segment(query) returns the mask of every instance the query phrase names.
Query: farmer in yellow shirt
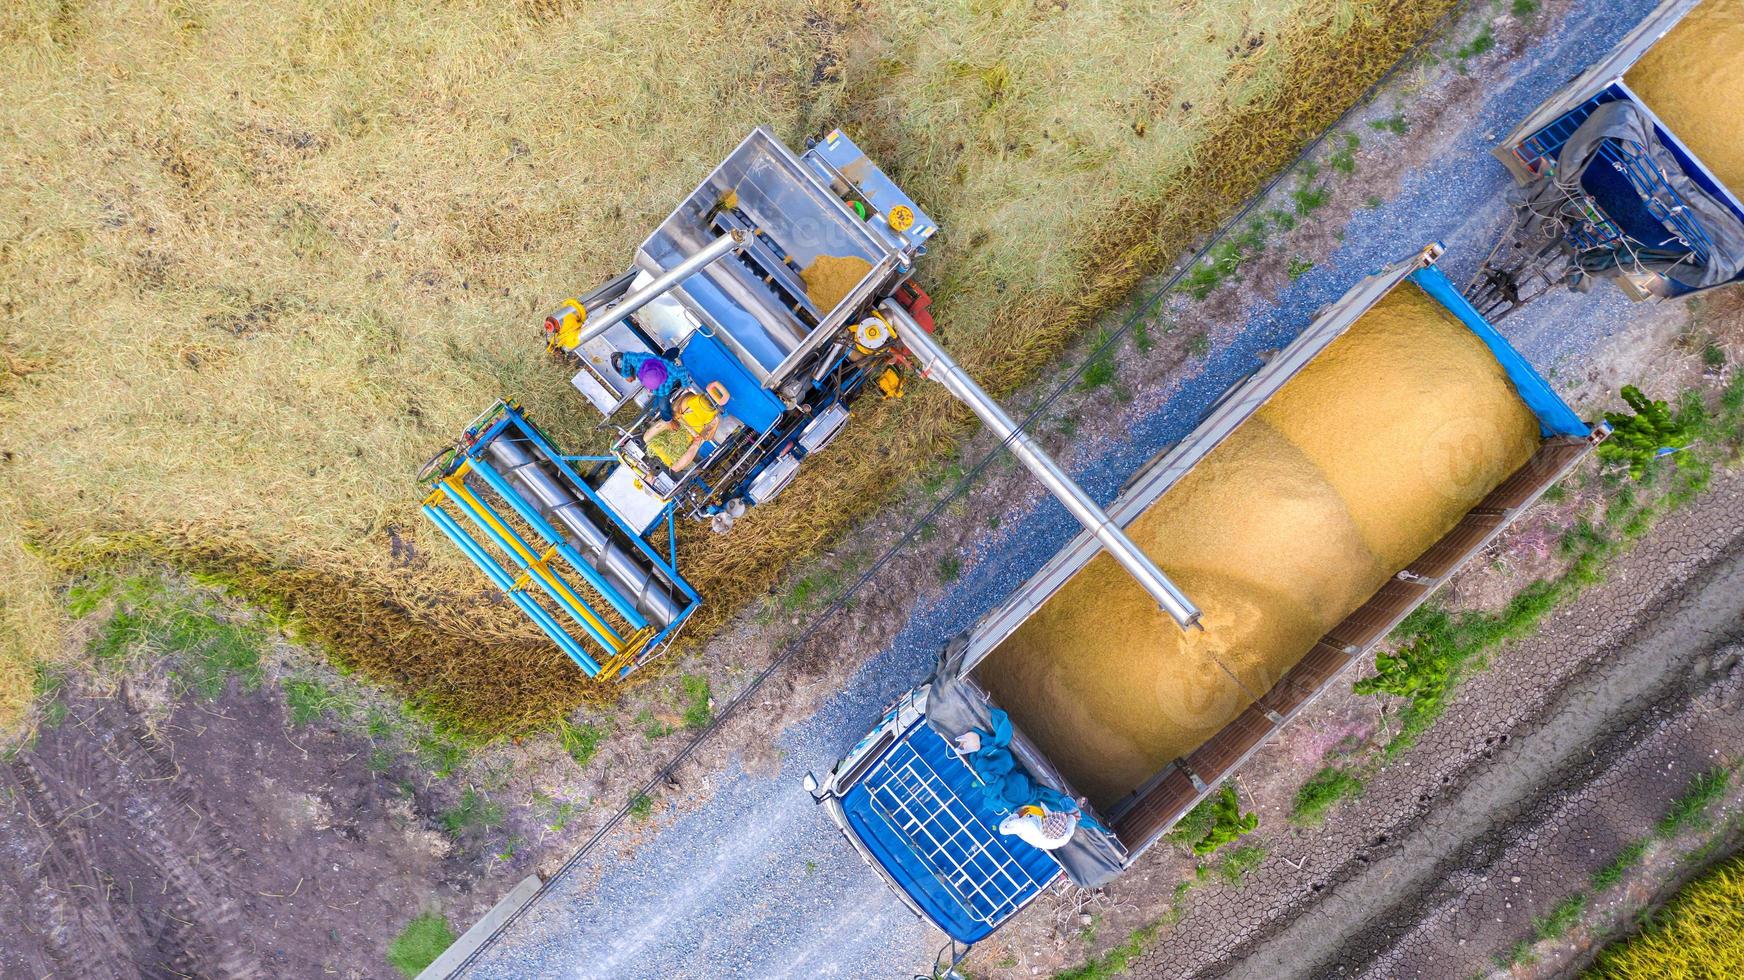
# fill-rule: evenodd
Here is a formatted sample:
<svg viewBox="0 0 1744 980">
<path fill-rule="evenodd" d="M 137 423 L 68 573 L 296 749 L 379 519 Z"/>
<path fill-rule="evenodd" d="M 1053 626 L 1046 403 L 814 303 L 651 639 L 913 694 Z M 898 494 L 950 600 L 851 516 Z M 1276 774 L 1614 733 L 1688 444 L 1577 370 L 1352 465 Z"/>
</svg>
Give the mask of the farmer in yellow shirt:
<svg viewBox="0 0 1744 980">
<path fill-rule="evenodd" d="M 703 443 L 713 438 L 719 429 L 721 414 L 708 399 L 695 393 L 683 392 L 674 401 L 673 407 L 678 410 L 674 420 L 654 423 L 644 433 L 643 440 L 650 453 L 660 460 L 671 473 L 680 474 L 692 464 Z"/>
</svg>

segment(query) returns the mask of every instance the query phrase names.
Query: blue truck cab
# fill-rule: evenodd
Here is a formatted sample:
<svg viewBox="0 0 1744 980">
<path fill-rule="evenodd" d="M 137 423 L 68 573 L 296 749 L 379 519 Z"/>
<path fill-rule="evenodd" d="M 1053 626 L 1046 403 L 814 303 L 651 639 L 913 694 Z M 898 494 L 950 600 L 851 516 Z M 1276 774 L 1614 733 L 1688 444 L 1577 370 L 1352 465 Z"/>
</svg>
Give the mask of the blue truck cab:
<svg viewBox="0 0 1744 980">
<path fill-rule="evenodd" d="M 971 768 L 924 718 L 930 688 L 924 685 L 901 696 L 880 721 L 842 760 L 824 784 L 809 787 L 863 859 L 915 913 L 957 942 L 968 946 L 983 939 L 1061 877 L 1064 871 L 1052 854 L 996 830 L 1003 817 L 986 806 Z"/>
</svg>

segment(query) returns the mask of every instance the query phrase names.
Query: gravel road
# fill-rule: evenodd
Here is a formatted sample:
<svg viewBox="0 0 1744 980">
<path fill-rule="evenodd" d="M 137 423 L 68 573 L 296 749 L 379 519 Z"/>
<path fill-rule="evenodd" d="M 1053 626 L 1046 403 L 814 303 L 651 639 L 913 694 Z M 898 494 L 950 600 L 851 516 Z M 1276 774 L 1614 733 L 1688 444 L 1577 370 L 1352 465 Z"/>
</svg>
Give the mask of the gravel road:
<svg viewBox="0 0 1744 980">
<path fill-rule="evenodd" d="M 937 646 L 1013 589 L 1071 536 L 1073 526 L 1060 507 L 1044 502 L 982 554 L 953 588 L 918 607 L 910 626 L 810 718 L 781 734 L 779 768 L 714 773 L 708 803 L 653 832 L 623 857 L 607 845 L 566 876 L 476 961 L 468 975 L 482 977 L 887 977 L 926 973 L 943 938 L 917 922 L 860 862 L 798 786 L 805 770 L 824 771 L 864 733 L 890 699 L 925 677 Z M 1232 312 L 1211 335 L 1215 346 L 1198 374 L 1164 389 L 1134 392 L 1142 413 L 1126 433 L 1076 470 L 1089 492 L 1107 502 L 1127 476 L 1162 447 L 1180 439 L 1224 388 L 1253 369 L 1257 354 L 1283 345 L 1356 278 L 1439 239 L 1451 249 L 1443 264 L 1456 282 L 1471 274 L 1504 224 L 1507 174 L 1487 153 L 1495 137 L 1613 42 L 1655 4 L 1647 0 L 1552 7 L 1541 16 L 1561 19 L 1508 64 L 1484 66 L 1474 108 L 1407 137 L 1421 162 L 1390 181 L 1388 200 L 1354 214 L 1332 256 L 1272 298 Z M 1505 322 L 1503 331 L 1541 369 L 1556 376 L 1583 372 L 1582 357 L 1606 344 L 1636 312 L 1612 288 L 1581 296 L 1554 296 Z M 1410 96 L 1403 78 L 1377 99 L 1375 115 L 1388 115 L 1435 91 Z M 1446 85 L 1473 84 L 1447 72 Z"/>
</svg>

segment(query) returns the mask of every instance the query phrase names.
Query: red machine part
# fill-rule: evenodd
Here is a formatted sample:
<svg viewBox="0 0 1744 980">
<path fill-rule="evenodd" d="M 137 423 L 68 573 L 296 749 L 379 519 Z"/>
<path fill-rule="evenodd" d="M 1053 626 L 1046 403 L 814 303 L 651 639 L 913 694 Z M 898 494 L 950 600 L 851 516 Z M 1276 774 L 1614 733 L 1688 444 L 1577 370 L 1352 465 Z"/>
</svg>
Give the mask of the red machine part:
<svg viewBox="0 0 1744 980">
<path fill-rule="evenodd" d="M 936 322 L 930 311 L 932 299 L 925 291 L 911 281 L 903 283 L 893 296 L 896 300 L 924 330 L 930 334 L 936 332 Z M 916 367 L 906 346 L 896 346 L 891 353 L 891 365 L 901 371 Z"/>
<path fill-rule="evenodd" d="M 895 298 L 928 333 L 935 333 L 935 322 L 930 310 L 931 296 L 911 281 L 906 281 L 898 289 Z"/>
</svg>

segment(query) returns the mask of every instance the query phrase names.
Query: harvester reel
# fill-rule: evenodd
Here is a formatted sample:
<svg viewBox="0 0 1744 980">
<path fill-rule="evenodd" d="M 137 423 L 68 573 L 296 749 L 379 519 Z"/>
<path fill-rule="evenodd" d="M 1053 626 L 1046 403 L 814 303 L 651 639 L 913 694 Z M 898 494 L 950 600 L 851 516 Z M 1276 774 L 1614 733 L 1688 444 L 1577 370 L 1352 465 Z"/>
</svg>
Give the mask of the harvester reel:
<svg viewBox="0 0 1744 980">
<path fill-rule="evenodd" d="M 459 446 L 449 446 L 439 451 L 427 460 L 418 471 L 417 480 L 420 484 L 428 482 L 440 473 L 446 473 L 454 460 L 459 454 L 460 450 Z"/>
</svg>

